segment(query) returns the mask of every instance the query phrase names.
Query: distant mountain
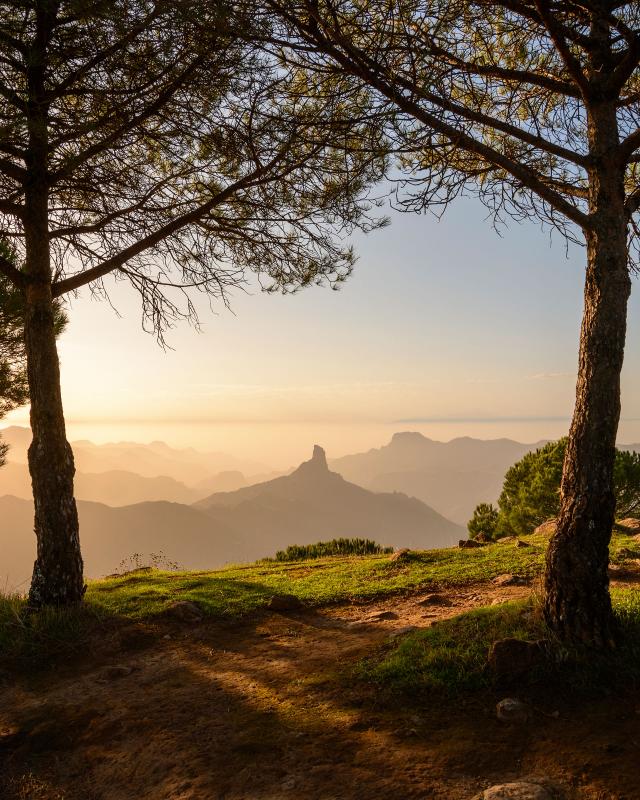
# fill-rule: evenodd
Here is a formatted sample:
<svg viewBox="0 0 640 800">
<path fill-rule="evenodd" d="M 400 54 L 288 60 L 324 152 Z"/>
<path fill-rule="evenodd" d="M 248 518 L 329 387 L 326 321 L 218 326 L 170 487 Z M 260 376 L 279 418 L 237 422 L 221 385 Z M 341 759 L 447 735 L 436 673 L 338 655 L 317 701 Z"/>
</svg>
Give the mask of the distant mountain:
<svg viewBox="0 0 640 800">
<path fill-rule="evenodd" d="M 374 539 L 383 545 L 419 548 L 432 548 L 448 546 L 465 534 L 464 530 L 418 500 L 399 493 L 375 493 L 347 481 L 342 476 L 329 470 L 324 450 L 316 445 L 312 458 L 290 474 L 231 492 L 217 493 L 196 504 L 196 508 L 206 511 L 219 525 L 245 533 L 244 558 L 251 559 L 269 554 L 290 544 L 306 544 L 342 536 L 360 536 Z"/>
<path fill-rule="evenodd" d="M 544 444 L 523 444 L 508 439 L 480 440 L 467 437 L 458 438 L 446 443 L 432 440 L 416 432 L 395 433 L 388 445 L 362 453 L 331 460 L 329 465 L 348 480 L 377 492 L 400 491 L 419 499 L 453 521 L 465 526 L 478 502 L 495 502 L 500 492 L 506 470 L 526 453 Z"/>
<path fill-rule="evenodd" d="M 126 470 L 113 470 L 100 473 L 75 473 L 75 492 L 77 499 L 98 502 L 113 506 L 120 506 L 149 501 L 163 500 L 187 504 L 191 504 L 203 496 L 205 492 L 193 489 L 174 479 L 166 476 L 146 477 Z M 0 470 L 0 493 L 27 499 L 31 499 L 31 484 L 27 464 L 9 463 Z"/>
<path fill-rule="evenodd" d="M 188 569 L 202 569 L 213 568 L 238 559 L 240 550 L 235 533 L 223 529 L 205 513 L 191 506 L 164 502 L 141 503 L 121 508 L 112 508 L 103 504 L 79 501 L 78 507 L 86 577 L 98 577 L 115 571 L 121 562 L 138 552 L 145 563 L 151 553 L 160 554 Z M 0 550 L 2 557 L 0 564 L 0 587 L 24 589 L 28 586 L 35 557 L 35 538 L 33 532 L 33 507 L 30 501 L 8 496 L 0 497 Z"/>
<path fill-rule="evenodd" d="M 75 481 L 77 498 L 119 506 L 158 500 L 190 504 L 217 491 L 230 491 L 274 475 L 261 463 L 241 460 L 219 453 L 200 453 L 192 449 L 174 449 L 162 442 L 143 444 L 122 442 L 115 444 L 96 445 L 88 441 L 72 442 L 77 470 Z M 10 447 L 7 466 L 0 471 L 0 496 L 6 494 L 27 499 L 31 499 L 31 483 L 27 468 L 27 450 L 31 440 L 30 429 L 14 426 L 0 430 L 1 437 Z M 254 474 L 255 478 L 246 478 L 245 474 Z"/>
<path fill-rule="evenodd" d="M 372 538 L 384 545 L 430 548 L 448 546 L 465 534 L 463 530 L 418 500 L 398 493 L 377 494 L 350 483 L 328 469 L 324 451 L 316 446 L 312 460 L 304 463 L 290 475 L 230 492 L 217 493 L 194 505 L 163 502 L 147 502 L 115 508 L 102 504 L 78 501 L 85 572 L 88 577 L 96 577 L 115 571 L 122 560 L 138 552 L 145 559 L 151 553 L 158 553 L 188 569 L 211 569 L 232 561 L 251 561 L 270 555 L 291 544 L 305 544 L 343 536 Z M 0 585 L 27 585 L 35 556 L 32 503 L 28 500 L 5 496 L 0 498 Z"/>
<path fill-rule="evenodd" d="M 249 480 L 240 471 L 226 471 L 204 478 L 192 487 L 167 476 L 146 477 L 126 470 L 112 470 L 107 472 L 93 473 L 77 472 L 75 478 L 75 493 L 77 499 L 91 501 L 113 506 L 121 506 L 144 502 L 164 500 L 175 503 L 191 504 L 215 491 L 232 491 L 248 484 Z M 6 494 L 25 499 L 31 499 L 31 481 L 26 464 L 9 462 L 0 472 L 0 496 Z"/>
<path fill-rule="evenodd" d="M 146 477 L 166 476 L 190 486 L 224 471 L 239 471 L 245 474 L 263 474 L 269 471 L 264 464 L 236 458 L 227 454 L 215 452 L 199 452 L 192 448 L 177 449 L 158 441 L 145 444 L 130 442 L 107 443 L 98 445 L 86 440 L 72 442 L 77 471 L 85 473 L 98 473 L 114 471 L 126 471 Z M 10 445 L 9 460 L 15 463 L 27 463 L 27 449 L 31 440 L 30 429 L 14 426 L 0 430 L 4 442 Z"/>
</svg>

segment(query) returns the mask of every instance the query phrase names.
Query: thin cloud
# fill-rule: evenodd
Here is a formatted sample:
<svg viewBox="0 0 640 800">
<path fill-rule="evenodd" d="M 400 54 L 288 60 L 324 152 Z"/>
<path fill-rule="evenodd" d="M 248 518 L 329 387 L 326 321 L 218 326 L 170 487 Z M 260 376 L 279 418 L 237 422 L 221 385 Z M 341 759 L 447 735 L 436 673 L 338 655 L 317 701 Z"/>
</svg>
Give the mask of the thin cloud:
<svg viewBox="0 0 640 800">
<path fill-rule="evenodd" d="M 526 380 L 545 380 L 570 377 L 575 378 L 577 373 L 571 372 L 546 372 L 544 373 L 539 373 L 526 376 L 525 377 Z"/>
</svg>

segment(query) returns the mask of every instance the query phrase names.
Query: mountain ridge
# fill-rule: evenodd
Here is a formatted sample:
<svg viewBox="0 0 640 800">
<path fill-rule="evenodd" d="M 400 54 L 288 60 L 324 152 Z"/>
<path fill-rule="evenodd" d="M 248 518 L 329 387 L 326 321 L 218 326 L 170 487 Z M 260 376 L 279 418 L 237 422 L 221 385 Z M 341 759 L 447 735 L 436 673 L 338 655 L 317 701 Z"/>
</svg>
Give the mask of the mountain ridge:
<svg viewBox="0 0 640 800">
<path fill-rule="evenodd" d="M 384 545 L 425 549 L 451 545 L 464 534 L 463 529 L 443 517 L 420 501 L 400 493 L 375 493 L 351 483 L 329 469 L 324 451 L 317 446 L 311 459 L 301 464 L 293 473 L 229 492 L 215 493 L 205 500 L 189 505 L 164 501 L 150 501 L 117 507 L 83 500 L 78 501 L 81 537 L 87 577 L 96 577 L 113 572 L 122 561 L 137 553 L 146 558 L 152 553 L 158 553 L 188 569 L 210 569 L 232 562 L 246 562 L 269 556 L 291 544 L 307 544 L 343 536 L 372 538 Z M 32 502 L 6 495 L 0 498 L 0 550 L 4 557 L 0 577 L 4 578 L 6 569 L 12 584 L 23 583 L 28 579 L 35 555 Z"/>
</svg>

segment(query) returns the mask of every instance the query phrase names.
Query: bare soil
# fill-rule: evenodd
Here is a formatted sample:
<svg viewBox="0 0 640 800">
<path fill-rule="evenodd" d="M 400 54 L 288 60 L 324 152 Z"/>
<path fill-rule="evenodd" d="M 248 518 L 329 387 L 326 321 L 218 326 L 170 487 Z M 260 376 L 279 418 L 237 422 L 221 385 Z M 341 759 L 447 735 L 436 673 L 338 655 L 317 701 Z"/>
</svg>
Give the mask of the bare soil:
<svg viewBox="0 0 640 800">
<path fill-rule="evenodd" d="M 343 681 L 350 666 L 385 643 L 394 631 L 409 625 L 424 627 L 468 609 L 529 594 L 530 587 L 496 587 L 490 584 L 445 594 L 448 605 L 420 605 L 421 594 L 364 605 L 346 605 L 311 611 L 260 614 L 236 623 L 207 621 L 197 624 L 120 625 L 104 630 L 91 649 L 37 675 L 8 681 L 0 691 L 0 787 L 2 800 L 323 800 L 468 800 L 487 786 L 529 775 L 543 775 L 563 785 L 567 798 L 591 800 L 640 800 L 640 698 L 629 692 L 588 700 L 537 693 L 533 721 L 517 726 L 504 725 L 495 718 L 495 702 L 505 695 L 493 692 L 465 702 L 406 698 L 394 706 L 369 687 Z M 372 622 L 372 618 L 390 611 L 398 617 Z"/>
</svg>

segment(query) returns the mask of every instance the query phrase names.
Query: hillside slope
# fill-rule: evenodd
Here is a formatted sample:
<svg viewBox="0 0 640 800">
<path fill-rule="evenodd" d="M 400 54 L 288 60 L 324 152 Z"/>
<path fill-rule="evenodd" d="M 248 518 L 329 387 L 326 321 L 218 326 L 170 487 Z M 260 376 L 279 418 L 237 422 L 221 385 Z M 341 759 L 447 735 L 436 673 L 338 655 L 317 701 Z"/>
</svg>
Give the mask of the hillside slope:
<svg viewBox="0 0 640 800">
<path fill-rule="evenodd" d="M 247 559 L 268 554 L 291 543 L 305 544 L 341 536 L 362 536 L 374 539 L 383 545 L 418 548 L 448 547 L 465 534 L 464 530 L 418 500 L 399 493 L 375 493 L 349 482 L 336 473 L 329 470 L 324 451 L 316 446 L 311 460 L 304 463 L 291 474 L 231 492 L 214 494 L 196 504 L 196 508 L 204 510 L 220 524 L 241 531 L 251 532 L 251 540 L 245 539 L 245 545 L 252 548 L 257 541 L 264 552 L 247 554 Z"/>
<path fill-rule="evenodd" d="M 238 559 L 242 548 L 238 547 L 237 534 L 213 522 L 210 516 L 190 506 L 162 501 L 143 503 L 117 508 L 98 503 L 78 501 L 82 547 L 86 577 L 93 578 L 116 571 L 120 562 L 138 553 L 143 563 L 148 563 L 150 553 L 162 554 L 169 560 L 189 569 L 213 568 Z M 23 589 L 28 585 L 35 557 L 35 538 L 33 534 L 33 507 L 30 501 L 8 496 L 0 497 L 0 550 L 2 557 L 0 568 L 0 585 Z"/>
</svg>

